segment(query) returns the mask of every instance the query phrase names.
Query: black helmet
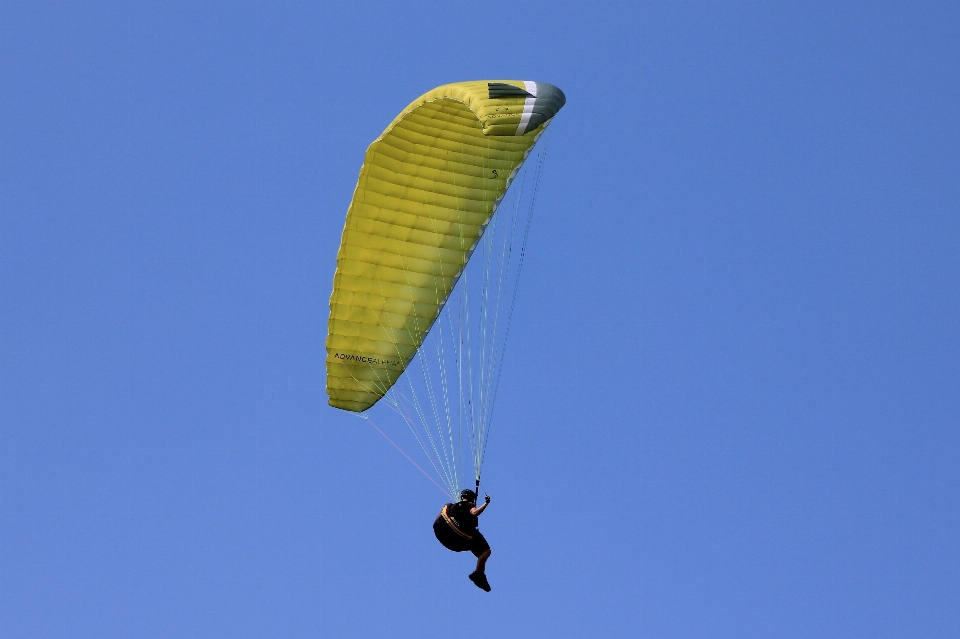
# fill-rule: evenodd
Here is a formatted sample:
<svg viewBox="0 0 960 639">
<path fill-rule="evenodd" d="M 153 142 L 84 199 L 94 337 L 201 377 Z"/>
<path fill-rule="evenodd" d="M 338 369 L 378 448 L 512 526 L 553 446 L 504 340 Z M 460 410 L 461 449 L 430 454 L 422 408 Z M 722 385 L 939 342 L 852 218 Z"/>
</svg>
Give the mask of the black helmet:
<svg viewBox="0 0 960 639">
<path fill-rule="evenodd" d="M 475 502 L 477 498 L 477 494 L 472 490 L 466 489 L 460 492 L 460 496 L 461 500 L 465 500 Z"/>
</svg>

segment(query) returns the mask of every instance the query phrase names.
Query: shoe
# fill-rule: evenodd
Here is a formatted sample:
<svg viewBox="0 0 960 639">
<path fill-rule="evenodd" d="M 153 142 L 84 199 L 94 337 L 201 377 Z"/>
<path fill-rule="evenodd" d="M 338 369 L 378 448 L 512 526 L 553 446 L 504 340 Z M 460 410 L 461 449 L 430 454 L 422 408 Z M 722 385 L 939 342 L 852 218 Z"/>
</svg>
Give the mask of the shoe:
<svg viewBox="0 0 960 639">
<path fill-rule="evenodd" d="M 486 577 L 484 573 L 476 572 L 471 573 L 468 577 L 477 587 L 487 592 L 491 592 L 491 588 Z"/>
</svg>

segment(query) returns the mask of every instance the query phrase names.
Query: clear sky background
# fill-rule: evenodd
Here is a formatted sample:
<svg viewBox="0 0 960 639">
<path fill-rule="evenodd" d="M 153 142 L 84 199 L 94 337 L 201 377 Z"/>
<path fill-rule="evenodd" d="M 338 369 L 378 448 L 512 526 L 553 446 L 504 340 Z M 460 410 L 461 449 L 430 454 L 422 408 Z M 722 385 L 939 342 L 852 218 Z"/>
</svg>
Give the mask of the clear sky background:
<svg viewBox="0 0 960 639">
<path fill-rule="evenodd" d="M 4 3 L 0 5 L 0 630 L 4 638 L 335 637 L 796 637 L 943 638 L 960 636 L 960 15 L 956 3 L 271 3 Z M 444 497 L 364 421 L 326 406 L 323 344 L 337 246 L 365 149 L 403 107 L 435 85 L 473 79 L 531 79 L 559 85 L 569 101 L 554 123 L 484 473 L 493 501 L 480 526 L 493 546 L 488 595 L 467 581 L 473 557 L 443 550 L 429 528 Z"/>
</svg>

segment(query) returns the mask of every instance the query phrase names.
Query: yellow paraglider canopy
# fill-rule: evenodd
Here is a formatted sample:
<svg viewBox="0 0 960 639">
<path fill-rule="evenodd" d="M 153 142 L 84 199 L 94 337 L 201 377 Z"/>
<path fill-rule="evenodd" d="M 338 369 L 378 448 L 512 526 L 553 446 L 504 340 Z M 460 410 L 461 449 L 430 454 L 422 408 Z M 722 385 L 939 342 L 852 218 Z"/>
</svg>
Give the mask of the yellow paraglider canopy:
<svg viewBox="0 0 960 639">
<path fill-rule="evenodd" d="M 326 341 L 327 391 L 330 405 L 359 413 L 372 406 L 389 390 L 412 359 L 439 314 L 514 177 L 550 121 L 566 100 L 562 92 L 552 85 L 529 81 L 476 81 L 444 85 L 421 96 L 400 113 L 368 149 L 348 212 L 337 260 Z"/>
</svg>

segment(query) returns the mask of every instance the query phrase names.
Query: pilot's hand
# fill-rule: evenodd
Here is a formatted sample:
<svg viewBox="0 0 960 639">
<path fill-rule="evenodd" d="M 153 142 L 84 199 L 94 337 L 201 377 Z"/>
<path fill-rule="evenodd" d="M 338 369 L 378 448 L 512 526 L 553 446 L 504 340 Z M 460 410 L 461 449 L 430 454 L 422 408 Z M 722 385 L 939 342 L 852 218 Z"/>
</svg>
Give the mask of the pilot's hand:
<svg viewBox="0 0 960 639">
<path fill-rule="evenodd" d="M 489 495 L 487 493 L 485 496 L 485 503 L 490 503 L 491 499 Z"/>
</svg>

